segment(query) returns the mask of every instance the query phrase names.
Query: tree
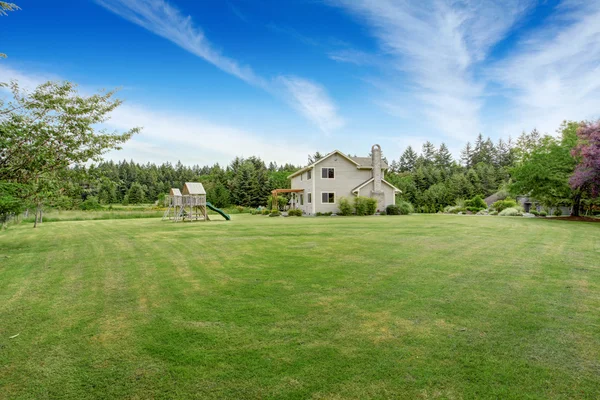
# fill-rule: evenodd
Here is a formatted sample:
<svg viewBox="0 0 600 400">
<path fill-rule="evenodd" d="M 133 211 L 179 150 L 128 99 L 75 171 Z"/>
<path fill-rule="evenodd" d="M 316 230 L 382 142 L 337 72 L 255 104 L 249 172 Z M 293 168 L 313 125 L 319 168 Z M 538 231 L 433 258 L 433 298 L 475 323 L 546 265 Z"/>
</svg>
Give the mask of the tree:
<svg viewBox="0 0 600 400">
<path fill-rule="evenodd" d="M 323 158 L 324 156 L 318 151 L 311 155 L 309 153 L 308 158 L 308 163 L 309 165 L 314 163 Z"/>
<path fill-rule="evenodd" d="M 429 165 L 433 164 L 435 160 L 436 150 L 434 146 L 430 141 L 427 141 L 423 144 L 422 149 L 422 156 L 426 165 Z"/>
<path fill-rule="evenodd" d="M 138 204 L 143 203 L 145 197 L 144 194 L 144 190 L 141 184 L 137 182 L 134 182 L 127 193 L 127 200 L 129 204 Z"/>
<path fill-rule="evenodd" d="M 451 166 L 453 161 L 452 156 L 445 143 L 441 143 L 440 147 L 435 155 L 435 161 L 436 167 L 443 169 L 447 169 Z"/>
<path fill-rule="evenodd" d="M 411 146 L 408 146 L 400 158 L 399 163 L 399 171 L 402 172 L 412 171 L 415 168 L 418 156 Z"/>
<path fill-rule="evenodd" d="M 465 168 L 469 168 L 474 165 L 473 164 L 472 160 L 473 154 L 473 150 L 470 142 L 467 142 L 464 149 L 461 152 L 461 160 L 462 164 Z"/>
<path fill-rule="evenodd" d="M 586 123 L 580 126 L 577 132 L 579 142 L 572 151 L 572 155 L 580 160 L 576 167 L 574 172 L 569 181 L 570 185 L 572 189 L 587 192 L 593 197 L 598 197 L 600 193 L 600 121 L 593 123 Z"/>
<path fill-rule="evenodd" d="M 2 1 L 0 1 L 0 16 L 8 16 L 7 11 L 13 11 L 20 10 L 20 9 L 16 4 Z M 2 53 L 0 53 L 0 58 L 7 58 L 6 54 Z"/>
<path fill-rule="evenodd" d="M 523 159 L 516 167 L 511 170 L 511 176 L 514 181 L 510 187 L 510 191 L 515 195 L 527 194 L 549 206 L 556 206 L 562 204 L 570 204 L 572 208 L 572 214 L 578 217 L 580 208 L 581 194 L 579 190 L 572 190 L 569 184 L 569 179 L 573 174 L 577 161 L 571 153 L 577 139 L 576 132 L 579 124 L 574 122 L 564 122 L 559 130 L 562 138 L 555 138 L 551 136 L 545 136 L 537 140 L 534 147 L 530 147 L 527 152 L 523 153 Z"/>
<path fill-rule="evenodd" d="M 30 187 L 30 198 L 35 198 L 37 208 L 41 210 L 43 199 L 48 195 L 47 191 L 53 188 L 60 189 L 59 175 L 73 165 L 85 163 L 91 160 L 99 160 L 104 153 L 112 149 L 117 149 L 134 134 L 140 131 L 138 127 L 124 133 L 110 132 L 103 130 L 96 131 L 95 127 L 108 119 L 108 115 L 123 102 L 114 98 L 114 91 L 88 96 L 81 96 L 77 93 L 75 85 L 69 82 L 48 82 L 39 86 L 31 93 L 21 90 L 16 82 L 11 82 L 12 99 L 8 103 L 0 102 L 0 177 L 0 181 L 16 183 Z"/>
</svg>

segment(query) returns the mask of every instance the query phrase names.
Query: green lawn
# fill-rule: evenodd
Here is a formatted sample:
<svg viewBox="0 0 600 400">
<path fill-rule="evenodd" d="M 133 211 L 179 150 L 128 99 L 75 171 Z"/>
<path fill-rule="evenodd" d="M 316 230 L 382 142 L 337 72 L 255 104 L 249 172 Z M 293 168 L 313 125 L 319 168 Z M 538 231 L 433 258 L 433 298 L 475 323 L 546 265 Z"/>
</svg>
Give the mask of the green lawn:
<svg viewBox="0 0 600 400">
<path fill-rule="evenodd" d="M 125 398 L 136 399 L 159 398 L 306 398 L 325 399 L 404 398 L 565 398 L 597 398 L 600 391 L 600 224 L 537 219 L 427 215 L 375 217 L 276 218 L 235 214 L 233 220 L 177 224 L 154 219 L 48 222 L 35 230 L 27 223 L 0 233 L 0 398 Z"/>
</svg>

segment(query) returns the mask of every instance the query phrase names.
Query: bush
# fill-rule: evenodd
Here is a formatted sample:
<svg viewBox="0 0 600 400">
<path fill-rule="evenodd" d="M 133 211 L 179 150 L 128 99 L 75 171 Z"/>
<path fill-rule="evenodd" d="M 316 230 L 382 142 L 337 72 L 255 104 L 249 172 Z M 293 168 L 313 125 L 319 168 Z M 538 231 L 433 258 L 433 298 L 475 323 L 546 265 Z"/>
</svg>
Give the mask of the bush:
<svg viewBox="0 0 600 400">
<path fill-rule="evenodd" d="M 263 214 L 261 215 L 268 215 L 270 214 L 270 210 L 268 209 L 263 209 L 261 213 Z"/>
<path fill-rule="evenodd" d="M 95 196 L 89 196 L 85 201 L 80 204 L 80 209 L 85 211 L 98 210 L 99 210 L 103 208 L 100 204 L 97 197 Z"/>
<path fill-rule="evenodd" d="M 397 205 L 388 205 L 386 208 L 386 214 L 389 215 L 400 215 L 400 207 Z"/>
<path fill-rule="evenodd" d="M 281 212 L 277 210 L 272 210 L 269 215 L 269 217 L 276 217 L 281 216 Z"/>
<path fill-rule="evenodd" d="M 467 208 L 458 206 L 448 206 L 444 208 L 444 212 L 454 214 L 463 213 L 467 211 Z"/>
<path fill-rule="evenodd" d="M 330 216 L 334 213 L 330 212 L 318 212 L 317 211 L 316 216 Z"/>
<path fill-rule="evenodd" d="M 544 217 L 548 216 L 547 215 L 547 212 L 543 210 L 539 212 L 539 216 Z"/>
<path fill-rule="evenodd" d="M 387 211 L 385 209 L 381 211 L 380 210 L 379 215 L 387 215 Z"/>
<path fill-rule="evenodd" d="M 491 207 L 497 211 L 500 212 L 508 208 L 515 208 L 517 207 L 517 203 L 515 200 L 507 198 L 507 199 L 503 200 L 499 200 L 494 203 L 493 203 Z"/>
<path fill-rule="evenodd" d="M 488 215 L 494 216 L 498 215 L 498 212 L 494 210 L 493 210 L 491 211 L 490 211 Z"/>
<path fill-rule="evenodd" d="M 378 203 L 377 199 L 371 198 L 366 198 L 365 203 L 366 201 L 366 205 L 367 215 L 374 215 L 377 211 L 377 207 Z"/>
<path fill-rule="evenodd" d="M 400 215 L 408 215 L 414 212 L 414 208 L 412 204 L 408 201 L 400 200 L 396 205 L 399 209 Z"/>
<path fill-rule="evenodd" d="M 539 216 L 539 212 L 536 210 L 531 210 L 528 212 L 535 216 Z"/>
<path fill-rule="evenodd" d="M 288 211 L 288 216 L 296 216 L 301 217 L 303 214 L 302 210 L 298 209 L 292 209 Z"/>
<path fill-rule="evenodd" d="M 558 216 L 557 217 L 562 215 L 562 211 L 561 209 L 557 207 L 554 211 L 553 214 L 554 216 Z"/>
<path fill-rule="evenodd" d="M 487 205 L 483 199 L 478 195 L 465 202 L 465 206 L 469 209 L 469 207 L 480 210 L 488 208 L 487 207 Z"/>
<path fill-rule="evenodd" d="M 353 206 L 347 198 L 343 197 L 342 197 L 338 200 L 339 214 L 339 215 L 348 216 L 352 214 L 353 212 Z"/>
<path fill-rule="evenodd" d="M 354 200 L 354 206 L 356 215 L 361 216 L 368 215 L 372 215 L 376 213 L 377 207 L 377 200 L 369 197 L 357 196 Z"/>
<path fill-rule="evenodd" d="M 518 209 L 514 208 L 507 208 L 503 210 L 497 215 L 502 216 L 517 216 L 521 215 L 521 214 Z"/>
<path fill-rule="evenodd" d="M 470 206 L 466 207 L 466 210 L 471 212 L 474 213 L 478 213 L 478 212 L 483 210 L 487 208 L 483 207 L 483 208 L 481 207 Z"/>
</svg>

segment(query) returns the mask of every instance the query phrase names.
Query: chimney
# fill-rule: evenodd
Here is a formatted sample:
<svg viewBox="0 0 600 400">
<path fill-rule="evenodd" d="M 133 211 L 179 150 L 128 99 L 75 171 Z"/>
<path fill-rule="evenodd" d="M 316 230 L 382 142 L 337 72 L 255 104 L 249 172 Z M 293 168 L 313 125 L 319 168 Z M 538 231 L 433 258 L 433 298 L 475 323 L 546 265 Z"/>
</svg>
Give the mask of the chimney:
<svg viewBox="0 0 600 400">
<path fill-rule="evenodd" d="M 372 156 L 372 161 L 374 184 L 374 192 L 378 193 L 382 191 L 382 166 L 381 149 L 380 145 L 376 144 L 372 146 L 371 152 Z"/>
</svg>

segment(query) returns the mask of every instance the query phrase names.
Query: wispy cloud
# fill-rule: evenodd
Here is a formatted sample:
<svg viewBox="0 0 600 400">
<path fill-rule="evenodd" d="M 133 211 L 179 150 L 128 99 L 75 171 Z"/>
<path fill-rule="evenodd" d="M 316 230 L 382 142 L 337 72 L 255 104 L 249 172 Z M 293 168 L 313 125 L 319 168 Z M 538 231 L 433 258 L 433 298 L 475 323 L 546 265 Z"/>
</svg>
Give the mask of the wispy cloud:
<svg viewBox="0 0 600 400">
<path fill-rule="evenodd" d="M 530 2 L 513 0 L 501 2 L 489 0 L 466 0 L 460 1 L 424 0 L 419 2 L 404 0 L 330 0 L 331 4 L 345 9 L 367 23 L 388 60 L 388 64 L 398 73 L 405 74 L 411 87 L 410 95 L 421 104 L 425 115 L 436 124 L 438 128 L 448 136 L 460 139 L 471 136 L 480 129 L 479 113 L 482 106 L 484 84 L 475 78 L 474 69 L 486 56 L 493 45 L 500 41 L 525 12 Z M 405 84 L 401 89 L 404 93 L 407 89 Z"/>
<path fill-rule="evenodd" d="M 330 129 L 340 127 L 341 118 L 331 110 L 336 110 L 335 104 L 323 87 L 314 84 L 315 90 L 306 85 L 304 89 L 288 85 L 284 85 L 289 91 L 282 93 L 278 91 L 280 78 L 284 80 L 288 79 L 277 77 L 273 79 L 267 79 L 255 73 L 251 67 L 241 64 L 235 60 L 224 55 L 207 39 L 201 29 L 195 25 L 191 17 L 183 14 L 180 10 L 163 0 L 95 0 L 103 7 L 121 17 L 144 28 L 151 32 L 172 42 L 191 53 L 214 65 L 220 69 L 254 86 L 259 87 L 277 96 L 285 97 L 312 122 L 316 122 L 320 128 Z M 316 104 L 322 105 L 325 109 L 321 111 L 313 110 Z M 325 118 L 332 118 L 328 122 Z M 309 103 L 303 104 L 303 100 Z"/>
<path fill-rule="evenodd" d="M 143 127 L 142 132 L 124 145 L 122 150 L 110 152 L 104 157 L 111 159 L 133 159 L 140 162 L 149 161 L 159 163 L 181 161 L 189 165 L 198 164 L 202 165 L 217 162 L 225 164 L 237 156 L 258 156 L 267 161 L 275 161 L 281 164 L 288 163 L 295 163 L 299 165 L 305 162 L 305 155 L 315 151 L 310 147 L 301 143 L 292 148 L 269 138 L 264 132 L 257 133 L 252 130 L 212 121 L 195 113 L 193 115 L 149 108 L 142 105 L 126 102 L 111 113 L 109 120 L 104 123 L 103 127 L 124 131 L 136 127 Z M 0 63 L 0 75 L 3 81 L 17 80 L 22 87 L 31 91 L 37 86 L 49 80 L 64 80 L 64 77 L 43 73 L 34 73 L 13 68 L 4 63 Z M 92 87 L 80 86 L 80 94 L 90 94 L 96 92 Z M 0 94 L 9 95 L 6 88 L 0 88 Z"/>
<path fill-rule="evenodd" d="M 341 127 L 344 125 L 344 120 L 337 115 L 337 111 L 333 102 L 328 96 L 324 88 L 315 83 L 305 79 L 293 76 L 285 76 L 278 79 L 292 96 L 291 103 L 299 112 L 319 127 L 323 132 L 328 133 Z"/>
<path fill-rule="evenodd" d="M 600 2 L 567 1 L 558 9 L 556 18 L 544 27 L 523 39 L 512 55 L 496 64 L 490 73 L 492 79 L 507 89 L 506 96 L 515 102 L 512 111 L 515 118 L 506 128 L 507 130 L 536 128 L 551 134 L 564 119 L 594 119 L 600 117 L 600 46 Z"/>
</svg>

